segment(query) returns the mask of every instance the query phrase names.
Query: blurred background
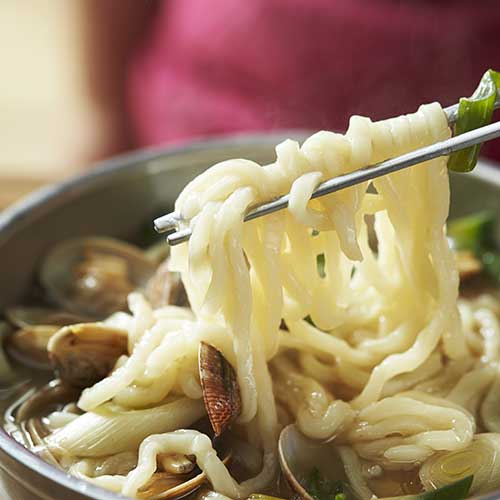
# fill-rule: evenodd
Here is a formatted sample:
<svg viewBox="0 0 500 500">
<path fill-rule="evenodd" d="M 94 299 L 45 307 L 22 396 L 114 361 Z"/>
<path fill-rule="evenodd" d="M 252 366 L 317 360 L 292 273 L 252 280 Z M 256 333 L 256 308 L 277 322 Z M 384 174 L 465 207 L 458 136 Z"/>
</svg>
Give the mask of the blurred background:
<svg viewBox="0 0 500 500">
<path fill-rule="evenodd" d="M 472 92 L 486 68 L 500 68 L 500 4 L 495 0 L 250 0 L 0 0 L 0 208 L 41 184 L 58 181 L 89 167 L 98 160 L 134 149 L 222 134 L 297 128 L 346 130 L 349 116 L 356 113 L 378 119 L 415 110 L 420 103 L 438 100 L 445 106 Z M 500 140 L 485 147 L 484 154 L 500 160 Z"/>
</svg>

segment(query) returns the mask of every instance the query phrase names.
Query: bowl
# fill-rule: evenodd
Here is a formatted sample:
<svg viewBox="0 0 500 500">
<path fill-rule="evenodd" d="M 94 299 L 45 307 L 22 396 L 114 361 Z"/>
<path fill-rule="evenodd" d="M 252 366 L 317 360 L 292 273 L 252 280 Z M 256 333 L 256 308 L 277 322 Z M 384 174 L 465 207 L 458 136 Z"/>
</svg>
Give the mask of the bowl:
<svg viewBox="0 0 500 500">
<path fill-rule="evenodd" d="M 20 303 L 32 284 L 41 258 L 49 248 L 58 242 L 71 237 L 87 235 L 107 235 L 138 243 L 153 235 L 151 220 L 157 216 L 170 210 L 177 195 L 186 183 L 202 170 L 219 161 L 235 157 L 249 158 L 260 163 L 268 163 L 274 160 L 274 146 L 286 137 L 294 136 L 299 139 L 304 136 L 296 132 L 237 136 L 193 143 L 179 147 L 145 150 L 117 157 L 102 163 L 90 172 L 59 185 L 42 189 L 0 214 L 0 311 L 7 305 Z M 126 497 L 108 492 L 53 468 L 12 439 L 0 427 L 0 475 L 4 491 L 1 497 L 16 500 L 81 500 L 86 499 L 115 500 Z M 500 168 L 489 162 L 482 161 L 472 174 L 453 174 L 451 178 L 452 190 L 452 217 L 490 208 L 500 216 Z M 487 497 L 500 500 L 500 494 Z"/>
</svg>

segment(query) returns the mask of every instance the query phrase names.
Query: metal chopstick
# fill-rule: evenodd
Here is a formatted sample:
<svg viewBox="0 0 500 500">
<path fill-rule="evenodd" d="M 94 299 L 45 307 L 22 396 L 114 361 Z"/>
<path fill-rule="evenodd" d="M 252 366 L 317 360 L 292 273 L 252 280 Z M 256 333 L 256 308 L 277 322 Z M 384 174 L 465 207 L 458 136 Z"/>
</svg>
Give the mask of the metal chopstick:
<svg viewBox="0 0 500 500">
<path fill-rule="evenodd" d="M 330 179 L 318 185 L 311 197 L 317 198 L 379 177 L 441 156 L 445 156 L 462 149 L 500 137 L 500 121 L 491 124 L 411 152 L 359 170 Z M 288 207 L 289 193 L 276 199 L 258 206 L 250 210 L 244 218 L 245 222 Z M 154 220 L 155 229 L 159 232 L 173 231 L 182 221 L 182 217 L 176 211 L 158 218 Z M 192 232 L 188 227 L 174 232 L 167 236 L 168 243 L 173 246 L 188 240 Z M 443 109 L 450 124 L 457 120 L 458 104 Z M 495 109 L 500 108 L 500 95 L 495 102 Z"/>
</svg>

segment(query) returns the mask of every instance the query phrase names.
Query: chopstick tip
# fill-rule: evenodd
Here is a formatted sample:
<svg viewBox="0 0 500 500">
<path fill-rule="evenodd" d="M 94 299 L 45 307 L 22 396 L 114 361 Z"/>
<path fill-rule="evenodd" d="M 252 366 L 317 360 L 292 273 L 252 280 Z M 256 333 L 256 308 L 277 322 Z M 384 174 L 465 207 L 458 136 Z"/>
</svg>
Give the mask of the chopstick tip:
<svg viewBox="0 0 500 500">
<path fill-rule="evenodd" d="M 170 231 L 176 229 L 181 219 L 180 213 L 176 212 L 170 213 L 157 218 L 153 222 L 154 228 L 158 233 L 162 233 Z"/>
<path fill-rule="evenodd" d="M 191 235 L 191 231 L 190 227 L 182 230 L 173 233 L 167 236 L 167 241 L 170 246 L 175 246 L 184 242 L 188 241 Z"/>
</svg>

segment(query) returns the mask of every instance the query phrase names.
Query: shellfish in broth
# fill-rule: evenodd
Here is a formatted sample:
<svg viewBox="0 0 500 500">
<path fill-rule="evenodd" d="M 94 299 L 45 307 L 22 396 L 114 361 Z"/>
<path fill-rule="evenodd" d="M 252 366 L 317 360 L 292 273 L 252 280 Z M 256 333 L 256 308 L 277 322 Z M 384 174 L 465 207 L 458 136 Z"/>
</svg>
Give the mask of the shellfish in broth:
<svg viewBox="0 0 500 500">
<path fill-rule="evenodd" d="M 118 358 L 127 353 L 128 337 L 125 331 L 100 323 L 85 323 L 64 327 L 51 337 L 48 346 L 49 357 L 56 373 L 65 382 L 73 386 L 81 388 L 89 387 L 107 376 L 112 371 Z"/>
<path fill-rule="evenodd" d="M 58 245 L 48 254 L 41 267 L 40 279 L 51 300 L 64 309 L 80 315 L 101 319 L 117 311 L 126 310 L 128 293 L 143 288 L 156 271 L 155 263 L 146 257 L 142 251 L 132 245 L 109 238 L 95 237 L 93 238 L 83 238 L 66 241 Z"/>
</svg>

